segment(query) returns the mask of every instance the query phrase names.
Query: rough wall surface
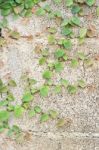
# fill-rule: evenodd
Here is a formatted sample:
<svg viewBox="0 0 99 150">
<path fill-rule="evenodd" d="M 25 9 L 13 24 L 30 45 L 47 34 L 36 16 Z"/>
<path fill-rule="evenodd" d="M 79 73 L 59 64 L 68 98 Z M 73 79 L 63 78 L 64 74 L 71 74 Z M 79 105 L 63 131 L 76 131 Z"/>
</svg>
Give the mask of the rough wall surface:
<svg viewBox="0 0 99 150">
<path fill-rule="evenodd" d="M 38 149 L 45 150 L 99 150 L 99 96 L 98 98 L 99 93 L 99 19 L 95 16 L 90 16 L 91 12 L 95 12 L 96 7 L 90 8 L 86 7 L 85 10 L 86 17 L 81 17 L 82 24 L 86 27 L 91 24 L 95 26 L 97 31 L 96 36 L 90 39 L 87 38 L 84 44 L 81 46 L 78 45 L 78 41 L 76 38 L 72 40 L 73 44 L 73 48 L 70 55 L 75 55 L 75 52 L 78 50 L 85 52 L 86 55 L 90 55 L 94 58 L 98 55 L 98 60 L 94 61 L 94 65 L 88 68 L 84 68 L 82 63 L 77 69 L 72 69 L 66 65 L 64 71 L 58 75 L 53 76 L 53 82 L 57 82 L 60 77 L 67 79 L 73 84 L 77 79 L 84 78 L 89 86 L 89 87 L 79 91 L 76 95 L 71 96 L 67 92 L 63 90 L 61 94 L 55 95 L 50 93 L 47 99 L 42 100 L 42 98 L 38 95 L 34 97 L 33 105 L 38 104 L 42 107 L 44 111 L 46 111 L 51 108 L 56 109 L 60 114 L 60 116 L 71 119 L 72 121 L 71 125 L 58 130 L 55 126 L 55 121 L 50 121 L 44 124 L 40 124 L 37 117 L 32 119 L 28 118 L 27 114 L 24 115 L 23 118 L 17 120 L 13 118 L 10 120 L 10 124 L 18 124 L 25 132 L 29 131 L 29 135 L 23 143 L 17 143 L 13 140 L 9 139 L 3 134 L 0 135 L 0 150 L 40 150 Z M 19 80 L 23 72 L 29 71 L 31 76 L 38 80 L 38 86 L 44 82 L 42 78 L 42 73 L 46 66 L 43 67 L 38 65 L 38 58 L 40 58 L 39 54 L 35 54 L 34 50 L 35 46 L 39 45 L 46 48 L 48 43 L 47 38 L 48 34 L 45 31 L 46 28 L 50 26 L 55 26 L 57 29 L 57 24 L 53 21 L 47 19 L 47 17 L 37 17 L 34 15 L 29 19 L 24 19 L 20 18 L 14 21 L 13 21 L 12 17 L 9 17 L 9 25 L 11 29 L 16 29 L 20 32 L 22 36 L 28 36 L 32 35 L 34 39 L 27 40 L 27 38 L 22 37 L 18 40 L 8 39 L 8 45 L 0 49 L 0 61 L 3 62 L 3 65 L 0 65 L 0 75 L 5 82 L 10 75 L 17 81 L 18 87 L 13 91 L 16 97 L 16 103 L 21 103 L 21 98 L 23 91 L 23 83 Z M 62 5 L 58 7 L 54 5 L 49 1 L 50 4 L 55 10 L 60 9 L 62 13 L 65 17 L 68 16 L 72 16 L 71 12 Z M 54 48 L 50 48 L 50 54 L 54 53 Z M 4 31 L 4 35 L 7 39 L 6 31 Z M 99 2 L 97 1 L 96 5 L 99 5 Z M 59 33 L 56 37 L 61 36 Z M 78 28 L 77 30 L 74 32 L 78 32 Z"/>
</svg>

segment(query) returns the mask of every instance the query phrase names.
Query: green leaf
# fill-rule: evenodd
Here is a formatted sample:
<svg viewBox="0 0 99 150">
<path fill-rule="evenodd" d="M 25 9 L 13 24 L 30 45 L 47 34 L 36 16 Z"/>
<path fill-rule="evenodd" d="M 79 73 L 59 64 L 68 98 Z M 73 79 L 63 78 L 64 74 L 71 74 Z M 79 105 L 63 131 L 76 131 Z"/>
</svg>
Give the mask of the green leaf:
<svg viewBox="0 0 99 150">
<path fill-rule="evenodd" d="M 37 12 L 36 10 L 36 15 L 40 16 L 44 16 L 46 12 L 43 8 L 38 8 Z"/>
<path fill-rule="evenodd" d="M 79 33 L 80 35 L 79 34 L 80 38 L 84 38 L 85 37 L 87 33 L 87 29 L 85 28 L 81 28 Z"/>
<path fill-rule="evenodd" d="M 61 25 L 63 27 L 68 25 L 69 23 L 69 19 L 64 19 Z"/>
<path fill-rule="evenodd" d="M 58 116 L 58 112 L 54 110 L 49 110 L 49 114 L 52 119 L 56 119 Z"/>
<path fill-rule="evenodd" d="M 49 33 L 52 33 L 53 34 L 57 32 L 56 28 L 55 27 L 51 27 L 48 29 Z"/>
<path fill-rule="evenodd" d="M 57 62 L 53 65 L 55 66 L 55 70 L 56 72 L 60 72 L 64 69 L 63 64 L 62 62 Z"/>
<path fill-rule="evenodd" d="M 19 118 L 20 117 L 23 115 L 24 109 L 22 106 L 15 106 L 14 111 L 14 113 L 15 117 Z"/>
<path fill-rule="evenodd" d="M 60 81 L 62 86 L 63 85 L 65 87 L 67 87 L 69 85 L 69 81 L 64 79 L 61 79 Z"/>
<path fill-rule="evenodd" d="M 0 121 L 7 121 L 8 120 L 10 116 L 9 112 L 5 111 L 7 110 L 3 110 L 1 111 L 0 112 Z"/>
<path fill-rule="evenodd" d="M 77 90 L 77 87 L 73 85 L 69 85 L 68 88 L 68 92 L 71 94 L 76 94 Z"/>
<path fill-rule="evenodd" d="M 13 105 L 9 105 L 8 103 L 7 110 L 10 111 L 14 111 L 14 106 Z"/>
<path fill-rule="evenodd" d="M 31 8 L 35 5 L 34 4 L 32 0 L 29 0 L 25 2 L 24 7 L 27 9 Z"/>
<path fill-rule="evenodd" d="M 91 67 L 93 64 L 93 60 L 90 58 L 86 59 L 85 59 L 84 63 L 86 66 L 87 67 Z"/>
<path fill-rule="evenodd" d="M 33 109 L 31 109 L 28 113 L 29 117 L 31 118 L 35 116 L 36 114 L 35 110 Z"/>
<path fill-rule="evenodd" d="M 70 35 L 72 33 L 72 29 L 69 27 L 66 27 L 62 28 L 62 34 L 66 36 Z"/>
<path fill-rule="evenodd" d="M 71 64 L 70 64 L 72 68 L 76 68 L 79 64 L 77 59 L 72 59 L 71 62 Z"/>
<path fill-rule="evenodd" d="M 76 14 L 80 12 L 81 9 L 82 8 L 77 5 L 75 5 L 71 7 L 73 8 L 71 10 L 73 14 Z"/>
<path fill-rule="evenodd" d="M 72 48 L 72 45 L 71 40 L 63 40 L 62 43 L 65 49 L 66 48 L 68 50 Z"/>
<path fill-rule="evenodd" d="M 16 87 L 17 85 L 15 81 L 14 80 L 10 80 L 8 83 L 8 85 L 12 87 Z"/>
<path fill-rule="evenodd" d="M 40 118 L 40 122 L 45 122 L 49 120 L 49 115 L 45 113 L 43 114 L 42 114 Z"/>
<path fill-rule="evenodd" d="M 33 94 L 32 96 L 30 92 L 26 92 L 28 93 L 24 93 L 23 98 L 22 97 L 23 102 L 29 102 L 33 100 Z"/>
<path fill-rule="evenodd" d="M 86 84 L 84 80 L 78 80 L 78 86 L 82 88 L 85 88 L 86 86 Z"/>
<path fill-rule="evenodd" d="M 10 101 L 14 101 L 15 99 L 14 95 L 12 94 L 14 93 L 9 92 L 7 96 L 7 100 Z"/>
<path fill-rule="evenodd" d="M 65 54 L 63 57 L 63 58 L 66 62 L 68 60 L 68 56 Z"/>
<path fill-rule="evenodd" d="M 83 44 L 85 42 L 85 38 L 79 38 L 79 45 Z"/>
<path fill-rule="evenodd" d="M 4 101 L 0 101 L 0 106 L 7 106 L 8 105 L 8 101 L 6 100 L 2 100 Z"/>
<path fill-rule="evenodd" d="M 14 0 L 19 4 L 23 3 L 22 2 L 22 0 Z"/>
<path fill-rule="evenodd" d="M 56 4 L 60 4 L 62 1 L 63 0 L 53 0 Z"/>
<path fill-rule="evenodd" d="M 61 49 L 57 49 L 56 53 L 55 51 L 55 56 L 56 58 L 60 58 L 64 56 L 65 53 L 64 50 Z"/>
<path fill-rule="evenodd" d="M 58 18 L 62 17 L 61 11 L 55 11 L 54 14 L 54 16 L 58 17 Z"/>
<path fill-rule="evenodd" d="M 46 63 L 46 59 L 47 58 L 43 57 L 39 59 L 39 63 L 40 65 L 44 65 Z"/>
<path fill-rule="evenodd" d="M 30 85 L 33 85 L 37 83 L 38 82 L 34 79 L 30 78 L 28 78 L 28 81 Z"/>
<path fill-rule="evenodd" d="M 75 17 L 72 17 L 71 22 L 75 25 L 80 26 L 80 20 L 77 16 L 73 16 Z"/>
<path fill-rule="evenodd" d="M 99 18 L 99 7 L 96 8 L 96 13 Z"/>
<path fill-rule="evenodd" d="M 80 60 L 85 60 L 86 58 L 85 54 L 82 52 L 78 52 L 77 55 Z"/>
<path fill-rule="evenodd" d="M 44 87 L 43 85 L 40 90 L 40 94 L 43 98 L 44 97 L 48 96 L 49 88 L 49 87 L 44 85 Z"/>
<path fill-rule="evenodd" d="M 8 87 L 7 86 L 3 86 L 1 87 L 0 88 L 0 93 L 7 93 L 8 91 Z"/>
<path fill-rule="evenodd" d="M 52 75 L 52 72 L 48 70 L 46 70 L 45 72 L 44 70 L 43 77 L 45 79 L 51 79 Z"/>
<path fill-rule="evenodd" d="M 9 36 L 13 39 L 14 39 L 18 40 L 20 37 L 20 33 L 16 31 L 11 31 Z"/>
<path fill-rule="evenodd" d="M 42 108 L 41 110 L 40 106 L 36 106 L 35 105 L 34 110 L 36 113 L 41 113 L 42 112 Z"/>
<path fill-rule="evenodd" d="M 59 94 L 61 91 L 61 86 L 60 85 L 56 85 L 54 90 L 55 92 L 55 93 Z"/>
<path fill-rule="evenodd" d="M 96 0 L 86 0 L 86 4 L 89 6 L 90 6 L 94 5 L 95 1 Z"/>
<path fill-rule="evenodd" d="M 1 9 L 1 15 L 3 16 L 7 16 L 11 13 L 12 9 Z"/>
<path fill-rule="evenodd" d="M 69 7 L 73 5 L 73 0 L 65 0 L 66 2 L 66 6 L 67 6 Z"/>
<path fill-rule="evenodd" d="M 55 37 L 53 35 L 49 35 L 48 38 L 48 43 L 50 44 L 54 44 L 55 42 Z"/>
<path fill-rule="evenodd" d="M 56 125 L 58 127 L 63 127 L 65 124 L 65 119 L 63 118 L 61 119 L 59 119 Z"/>
<path fill-rule="evenodd" d="M 47 3 L 44 7 L 44 11 L 45 10 L 50 13 L 51 11 L 51 9 L 49 5 Z"/>
</svg>

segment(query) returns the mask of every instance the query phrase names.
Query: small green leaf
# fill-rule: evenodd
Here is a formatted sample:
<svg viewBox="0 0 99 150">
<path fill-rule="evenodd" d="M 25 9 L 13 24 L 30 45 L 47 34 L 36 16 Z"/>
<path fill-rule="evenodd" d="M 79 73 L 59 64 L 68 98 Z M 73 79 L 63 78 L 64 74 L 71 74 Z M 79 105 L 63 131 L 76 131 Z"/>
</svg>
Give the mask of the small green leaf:
<svg viewBox="0 0 99 150">
<path fill-rule="evenodd" d="M 73 5 L 75 6 L 72 6 L 71 12 L 74 14 L 76 14 L 80 12 L 81 9 L 82 8 L 77 5 Z"/>
<path fill-rule="evenodd" d="M 65 0 L 66 2 L 66 6 L 67 6 L 69 7 L 73 5 L 73 0 Z"/>
<path fill-rule="evenodd" d="M 14 95 L 12 94 L 14 93 L 9 92 L 7 96 L 7 100 L 10 101 L 14 101 L 15 99 Z"/>
<path fill-rule="evenodd" d="M 1 15 L 3 16 L 7 16 L 11 13 L 12 9 L 1 9 Z"/>
<path fill-rule="evenodd" d="M 48 29 L 49 33 L 52 33 L 53 34 L 57 32 L 56 28 L 55 27 L 51 27 Z"/>
<path fill-rule="evenodd" d="M 77 87 L 73 85 L 69 85 L 68 88 L 68 92 L 71 94 L 76 94 L 77 90 Z"/>
<path fill-rule="evenodd" d="M 64 19 L 61 25 L 63 27 L 68 25 L 69 23 L 69 19 Z"/>
<path fill-rule="evenodd" d="M 34 79 L 30 78 L 28 78 L 28 81 L 30 85 L 33 85 L 37 83 L 38 82 Z"/>
<path fill-rule="evenodd" d="M 39 63 L 40 65 L 44 65 L 46 63 L 46 59 L 47 58 L 43 57 L 39 59 Z"/>
<path fill-rule="evenodd" d="M 64 79 L 61 79 L 60 81 L 62 86 L 63 85 L 65 87 L 67 87 L 69 85 L 69 81 Z"/>
<path fill-rule="evenodd" d="M 45 122 L 49 120 L 49 115 L 45 113 L 43 114 L 42 114 L 40 118 L 40 122 Z"/>
<path fill-rule="evenodd" d="M 53 3 L 59 4 L 63 1 L 61 0 L 52 0 L 55 2 Z"/>
<path fill-rule="evenodd" d="M 85 88 L 86 86 L 86 84 L 84 80 L 78 80 L 78 86 L 82 88 Z"/>
<path fill-rule="evenodd" d="M 28 93 L 24 93 L 23 98 L 22 97 L 23 102 L 29 102 L 33 100 L 33 94 L 32 96 L 30 92 L 26 92 Z"/>
<path fill-rule="evenodd" d="M 96 0 L 86 0 L 86 4 L 91 7 L 93 4 L 94 6 L 95 1 Z"/>
<path fill-rule="evenodd" d="M 63 127 L 65 124 L 65 119 L 61 118 L 63 119 L 59 119 L 56 125 L 58 126 L 56 127 Z"/>
<path fill-rule="evenodd" d="M 61 91 L 61 86 L 60 85 L 56 85 L 54 90 L 55 92 L 55 93 L 59 94 Z"/>
<path fill-rule="evenodd" d="M 43 85 L 40 90 L 40 94 L 43 98 L 44 97 L 48 96 L 49 88 L 49 87 L 44 85 L 44 87 Z"/>
<path fill-rule="evenodd" d="M 44 70 L 43 77 L 45 79 L 51 79 L 52 75 L 52 72 L 48 70 L 46 70 L 45 72 Z"/>
<path fill-rule="evenodd" d="M 10 80 L 8 83 L 8 85 L 12 87 L 16 87 L 17 85 L 15 81 L 14 80 Z"/>
<path fill-rule="evenodd" d="M 65 53 L 64 50 L 61 49 L 57 49 L 56 53 L 55 51 L 55 56 L 56 58 L 60 58 L 64 56 Z"/>
<path fill-rule="evenodd" d="M 58 116 L 58 112 L 54 110 L 49 110 L 49 114 L 52 119 L 56 119 Z"/>
<path fill-rule="evenodd" d="M 72 46 L 71 40 L 64 40 L 63 39 L 62 44 L 64 47 L 65 48 L 68 50 L 69 50 L 73 47 Z"/>
<path fill-rule="evenodd" d="M 63 58 L 66 62 L 68 60 L 68 56 L 65 54 L 63 57 Z"/>
<path fill-rule="evenodd" d="M 40 16 L 44 16 L 46 12 L 43 8 L 38 8 L 37 12 L 36 10 L 36 15 Z"/>
<path fill-rule="evenodd" d="M 86 59 L 86 57 L 84 53 L 82 52 L 78 52 L 77 55 L 79 59 L 84 60 Z"/>
<path fill-rule="evenodd" d="M 34 110 L 36 113 L 41 113 L 42 112 L 42 108 L 41 110 L 40 106 L 36 106 L 35 105 Z"/>
<path fill-rule="evenodd" d="M 35 116 L 36 114 L 35 110 L 33 109 L 31 109 L 28 113 L 29 117 L 31 118 Z"/>
<path fill-rule="evenodd" d="M 20 37 L 20 33 L 16 31 L 11 31 L 9 35 L 12 39 L 14 39 L 18 40 Z"/>
<path fill-rule="evenodd" d="M 80 38 L 84 38 L 85 37 L 87 33 L 87 29 L 85 28 L 81 28 L 79 33 L 80 35 L 79 36 Z"/>
<path fill-rule="evenodd" d="M 8 120 L 10 116 L 9 112 L 5 111 L 7 110 L 3 110 L 1 111 L 0 112 L 0 121 L 7 121 Z"/>
<path fill-rule="evenodd" d="M 15 117 L 20 118 L 18 117 L 22 117 L 24 110 L 25 109 L 21 106 L 15 106 L 14 111 L 14 113 Z"/>
<path fill-rule="evenodd" d="M 72 59 L 71 62 L 71 64 L 70 64 L 72 68 L 76 68 L 78 65 L 79 64 L 77 59 Z"/>
<path fill-rule="evenodd" d="M 91 67 L 93 64 L 93 60 L 90 58 L 86 59 L 85 59 L 84 63 L 86 66 L 87 67 Z"/>
<path fill-rule="evenodd" d="M 13 105 L 9 105 L 8 103 L 7 110 L 10 111 L 14 111 L 14 106 Z"/>
<path fill-rule="evenodd" d="M 8 91 L 8 87 L 7 86 L 3 86 L 1 87 L 0 88 L 0 93 L 7 93 Z"/>
<path fill-rule="evenodd" d="M 17 117 L 17 118 L 21 117 L 24 111 L 24 108 L 21 106 L 15 106 L 14 113 L 15 117 Z"/>
<path fill-rule="evenodd" d="M 0 106 L 7 106 L 8 105 L 8 101 L 6 100 L 2 100 L 4 101 L 0 101 Z"/>
<path fill-rule="evenodd" d="M 50 13 L 51 11 L 51 9 L 49 5 L 47 4 L 44 6 L 44 10 Z"/>
<path fill-rule="evenodd" d="M 71 22 L 75 25 L 80 26 L 80 20 L 77 16 L 73 16 L 75 17 L 72 17 Z"/>
<path fill-rule="evenodd" d="M 54 44 L 55 42 L 55 37 L 53 35 L 49 35 L 48 38 L 48 43 L 50 44 Z"/>
<path fill-rule="evenodd" d="M 61 11 L 55 11 L 54 14 L 54 16 L 59 18 L 62 17 Z"/>
<path fill-rule="evenodd" d="M 62 28 L 62 34 L 66 36 L 70 35 L 72 33 L 72 29 L 69 27 L 66 27 Z"/>
<path fill-rule="evenodd" d="M 99 7 L 97 7 L 96 12 L 96 13 L 99 18 Z"/>
<path fill-rule="evenodd" d="M 61 62 L 57 62 L 54 64 L 55 68 L 56 73 L 57 72 L 61 72 L 64 68 L 63 63 Z"/>
</svg>

